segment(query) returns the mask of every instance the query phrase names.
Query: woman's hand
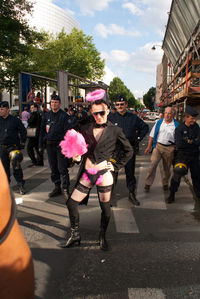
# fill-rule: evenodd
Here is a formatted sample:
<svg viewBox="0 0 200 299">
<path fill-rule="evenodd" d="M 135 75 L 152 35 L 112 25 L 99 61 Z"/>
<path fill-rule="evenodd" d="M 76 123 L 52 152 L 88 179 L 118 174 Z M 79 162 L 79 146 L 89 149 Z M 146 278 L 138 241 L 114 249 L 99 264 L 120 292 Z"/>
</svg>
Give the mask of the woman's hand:
<svg viewBox="0 0 200 299">
<path fill-rule="evenodd" d="M 114 171 L 114 168 L 112 163 L 111 162 L 107 162 L 107 166 L 106 164 L 105 168 L 110 171 Z"/>
</svg>

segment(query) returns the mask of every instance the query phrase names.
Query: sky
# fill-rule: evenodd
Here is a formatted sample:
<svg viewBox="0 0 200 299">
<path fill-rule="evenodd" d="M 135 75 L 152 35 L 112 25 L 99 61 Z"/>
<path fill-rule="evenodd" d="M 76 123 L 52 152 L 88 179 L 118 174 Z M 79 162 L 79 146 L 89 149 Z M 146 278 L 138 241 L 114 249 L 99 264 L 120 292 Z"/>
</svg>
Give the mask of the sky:
<svg viewBox="0 0 200 299">
<path fill-rule="evenodd" d="M 93 40 L 97 49 L 105 60 L 106 68 L 106 74 L 104 82 L 108 84 L 115 77 L 119 77 L 130 90 L 136 98 L 141 97 L 153 86 L 156 87 L 156 67 L 161 61 L 163 53 L 161 47 L 165 32 L 172 0 L 81 0 L 49 0 L 66 11 L 70 12 L 73 16 L 80 24 L 81 28 L 85 34 L 93 36 Z M 155 52 L 151 49 L 153 45 L 157 45 Z"/>
</svg>

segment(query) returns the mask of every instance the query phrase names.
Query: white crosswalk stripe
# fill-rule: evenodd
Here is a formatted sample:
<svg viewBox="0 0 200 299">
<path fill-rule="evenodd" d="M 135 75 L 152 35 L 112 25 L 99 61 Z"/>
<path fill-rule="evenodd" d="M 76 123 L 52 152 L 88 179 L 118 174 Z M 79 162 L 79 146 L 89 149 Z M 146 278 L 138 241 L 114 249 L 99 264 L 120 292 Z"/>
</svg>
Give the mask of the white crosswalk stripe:
<svg viewBox="0 0 200 299">
<path fill-rule="evenodd" d="M 116 231 L 120 233 L 139 233 L 139 230 L 137 225 L 133 214 L 131 210 L 130 209 L 112 208 L 113 212 L 115 221 Z"/>
<path fill-rule="evenodd" d="M 128 298 L 131 299 L 162 299 L 167 298 L 161 289 L 151 288 L 131 288 L 129 289 L 128 290 Z"/>
<path fill-rule="evenodd" d="M 164 193 L 162 189 L 160 167 L 157 168 L 156 176 L 153 184 L 149 193 L 145 193 L 144 189 L 145 179 L 148 167 L 149 167 L 149 163 L 144 162 L 140 162 L 141 166 L 140 165 L 140 170 L 138 182 L 137 193 L 137 197 L 141 204 L 139 208 L 152 209 L 166 210 L 167 209 L 164 196 Z M 151 190 L 154 189 L 153 192 Z"/>
</svg>

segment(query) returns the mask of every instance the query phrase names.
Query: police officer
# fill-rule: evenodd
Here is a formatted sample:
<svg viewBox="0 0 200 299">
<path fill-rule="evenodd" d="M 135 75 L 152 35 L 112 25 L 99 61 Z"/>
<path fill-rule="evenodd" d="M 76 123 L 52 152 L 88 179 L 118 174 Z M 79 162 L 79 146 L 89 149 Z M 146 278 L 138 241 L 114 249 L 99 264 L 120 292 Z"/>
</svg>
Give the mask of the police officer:
<svg viewBox="0 0 200 299">
<path fill-rule="evenodd" d="M 55 186 L 54 190 L 50 194 L 49 192 L 49 197 L 53 197 L 62 194 L 61 185 L 61 181 L 64 195 L 67 200 L 69 192 L 69 181 L 68 164 L 69 162 L 67 158 L 65 158 L 61 151 L 59 144 L 62 139 L 64 139 L 64 136 L 67 130 L 71 128 L 68 121 L 68 117 L 65 112 L 61 108 L 61 101 L 59 96 L 52 97 L 50 102 L 51 110 L 44 115 L 42 121 L 41 125 L 41 129 L 39 141 L 40 147 L 40 151 L 41 153 L 43 148 L 46 141 L 46 147 L 48 158 L 49 163 L 51 170 L 51 179 Z"/>
<path fill-rule="evenodd" d="M 196 122 L 196 118 L 198 113 L 195 109 L 190 106 L 186 106 L 184 119 L 185 121 L 176 128 L 175 133 L 175 139 L 176 151 L 174 171 L 170 186 L 170 194 L 167 199 L 167 203 L 173 203 L 175 200 L 175 194 L 178 190 L 182 176 L 186 174 L 188 168 L 190 168 L 191 176 L 195 195 L 200 201 L 200 172 L 199 157 L 200 135 L 200 130 L 199 126 Z"/>
<path fill-rule="evenodd" d="M 30 105 L 30 110 L 31 112 L 30 117 L 28 120 L 28 128 L 36 128 L 36 135 L 33 137 L 29 137 L 28 140 L 27 148 L 27 152 L 32 162 L 32 163 L 29 167 L 36 165 L 41 166 L 43 166 L 44 165 L 43 160 L 43 156 L 40 154 L 39 149 L 39 137 L 41 122 L 41 116 L 38 110 L 38 105 L 35 103 L 34 103 Z M 35 155 L 35 151 L 37 156 L 37 160 L 35 156 Z"/>
<path fill-rule="evenodd" d="M 148 125 L 136 115 L 132 113 L 127 111 L 128 103 L 124 96 L 119 96 L 115 104 L 118 113 L 110 113 L 109 120 L 114 124 L 122 128 L 125 135 L 133 147 L 134 148 L 137 142 L 141 141 L 147 133 L 149 129 Z M 126 179 L 127 186 L 129 190 L 129 200 L 135 205 L 140 205 L 140 202 L 136 198 L 135 191 L 136 187 L 135 168 L 135 164 L 136 154 L 134 149 L 134 153 L 132 157 L 128 162 L 125 167 Z M 136 130 L 137 132 L 137 138 L 136 135 Z"/>
<path fill-rule="evenodd" d="M 22 154 L 19 150 L 25 148 L 26 136 L 26 130 L 23 124 L 20 119 L 14 116 L 9 114 L 10 111 L 8 102 L 3 100 L 0 104 L 0 157 L 8 178 L 9 183 L 10 181 L 10 156 L 12 157 L 12 161 L 13 175 L 17 183 L 18 189 L 20 194 L 25 194 L 24 187 L 23 187 L 25 182 L 23 178 L 23 172 L 20 163 L 19 163 L 22 159 Z M 15 153 L 11 155 L 11 153 Z"/>
</svg>

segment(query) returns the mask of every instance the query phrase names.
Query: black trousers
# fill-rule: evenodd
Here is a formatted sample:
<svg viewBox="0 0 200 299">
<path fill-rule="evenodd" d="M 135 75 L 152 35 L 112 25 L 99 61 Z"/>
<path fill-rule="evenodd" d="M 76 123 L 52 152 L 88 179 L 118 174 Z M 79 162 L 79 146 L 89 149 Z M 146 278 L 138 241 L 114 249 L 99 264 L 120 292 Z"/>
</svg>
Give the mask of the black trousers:
<svg viewBox="0 0 200 299">
<path fill-rule="evenodd" d="M 38 137 L 30 137 L 28 140 L 27 148 L 27 152 L 33 164 L 36 164 L 38 161 L 38 163 L 42 163 L 43 161 L 43 157 L 40 155 L 39 150 L 39 141 Z M 35 156 L 35 151 L 37 156 L 36 158 Z"/>
<path fill-rule="evenodd" d="M 1 148 L 0 146 L 0 157 L 6 173 L 9 182 L 10 184 L 10 164 L 9 151 L 5 148 Z M 23 172 L 21 167 L 19 164 L 17 168 L 12 165 L 13 173 L 13 175 L 16 181 L 18 186 L 23 186 L 25 182 L 23 179 Z"/>
<path fill-rule="evenodd" d="M 135 168 L 135 164 L 136 158 L 135 150 L 134 148 L 134 153 L 132 157 L 127 163 L 125 166 L 126 181 L 127 187 L 130 192 L 134 192 L 136 188 Z M 118 184 L 117 183 L 118 177 L 118 172 L 114 172 L 113 175 L 114 181 L 114 185 Z"/>
<path fill-rule="evenodd" d="M 60 185 L 62 182 L 62 188 L 64 189 L 68 189 L 69 187 L 70 182 L 69 181 L 69 175 L 68 168 L 69 160 L 61 153 L 61 149 L 59 145 L 53 144 L 47 144 L 46 148 L 47 150 L 48 159 L 51 170 L 51 178 L 52 182 L 56 185 Z"/>
<path fill-rule="evenodd" d="M 200 197 L 200 165 L 199 158 L 197 154 L 192 154 L 192 152 L 190 157 L 187 157 L 187 165 L 190 170 L 191 174 L 192 181 L 193 187 L 195 194 L 199 199 Z M 174 193 L 177 192 L 180 184 L 181 178 L 183 176 L 178 175 L 174 173 L 172 178 L 171 181 L 170 187 L 170 191 Z"/>
<path fill-rule="evenodd" d="M 132 157 L 125 166 L 126 180 L 127 188 L 128 188 L 130 192 L 134 192 L 136 188 L 136 184 L 135 171 L 135 166 L 136 156 L 135 151 L 134 149 L 134 153 Z"/>
</svg>

